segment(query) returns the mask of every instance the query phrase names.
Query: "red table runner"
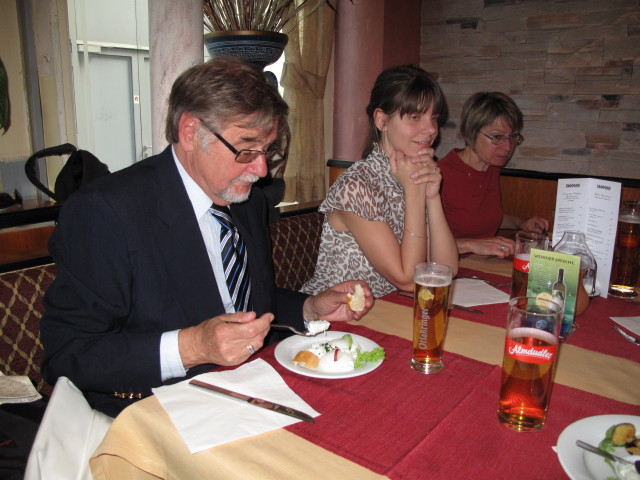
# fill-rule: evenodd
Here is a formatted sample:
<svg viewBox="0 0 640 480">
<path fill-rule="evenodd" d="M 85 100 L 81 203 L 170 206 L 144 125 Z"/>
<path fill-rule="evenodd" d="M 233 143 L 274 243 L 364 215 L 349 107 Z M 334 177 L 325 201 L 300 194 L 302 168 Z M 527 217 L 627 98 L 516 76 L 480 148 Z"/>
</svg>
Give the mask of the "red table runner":
<svg viewBox="0 0 640 480">
<path fill-rule="evenodd" d="M 640 361 L 640 347 L 626 340 L 613 329 L 616 324 L 609 317 L 627 317 L 640 315 L 640 304 L 613 297 L 605 299 L 601 297 L 594 297 L 583 314 L 577 317 L 574 323 L 577 327 L 573 333 L 567 338 L 566 343 L 601 353 L 637 361 Z M 474 306 L 484 314 L 476 314 L 455 309 L 449 312 L 459 318 L 502 328 L 506 326 L 507 303 Z M 461 268 L 457 276 L 476 275 L 484 279 L 503 283 L 506 277 L 498 275 L 479 272 L 472 270 Z M 380 299 L 412 307 L 413 300 L 393 292 Z M 511 290 L 509 286 L 497 288 L 507 293 Z"/>
<path fill-rule="evenodd" d="M 411 345 L 408 340 L 374 331 L 364 327 L 345 324 L 339 328 L 369 338 L 385 348 L 387 358 L 377 370 L 362 376 L 340 380 L 317 379 L 294 374 L 277 363 L 273 355 L 273 345 L 259 354 L 277 369 L 289 386 L 322 415 L 312 424 L 297 423 L 286 429 L 332 452 L 394 480 L 473 478 L 478 480 L 515 477 L 521 479 L 566 478 L 555 454 L 552 450 L 561 431 L 569 424 L 581 418 L 602 414 L 639 414 L 637 407 L 561 385 L 554 386 L 547 423 L 541 432 L 531 433 L 512 432 L 498 422 L 496 415 L 501 368 L 449 353 L 444 353 L 444 371 L 434 375 L 419 374 L 408 367 Z M 500 465 L 501 471 L 496 471 L 494 465 Z"/>
</svg>

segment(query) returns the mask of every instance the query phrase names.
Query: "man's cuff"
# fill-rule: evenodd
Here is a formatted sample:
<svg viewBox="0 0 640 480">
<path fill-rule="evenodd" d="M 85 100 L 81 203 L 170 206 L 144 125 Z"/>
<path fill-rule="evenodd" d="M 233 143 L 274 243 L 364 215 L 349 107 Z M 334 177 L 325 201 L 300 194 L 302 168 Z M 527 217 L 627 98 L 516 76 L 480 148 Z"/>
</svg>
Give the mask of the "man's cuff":
<svg viewBox="0 0 640 480">
<path fill-rule="evenodd" d="M 186 376 L 186 371 L 182 363 L 179 351 L 178 338 L 179 330 L 164 332 L 161 337 L 160 348 L 161 376 L 163 381 L 173 378 Z"/>
</svg>

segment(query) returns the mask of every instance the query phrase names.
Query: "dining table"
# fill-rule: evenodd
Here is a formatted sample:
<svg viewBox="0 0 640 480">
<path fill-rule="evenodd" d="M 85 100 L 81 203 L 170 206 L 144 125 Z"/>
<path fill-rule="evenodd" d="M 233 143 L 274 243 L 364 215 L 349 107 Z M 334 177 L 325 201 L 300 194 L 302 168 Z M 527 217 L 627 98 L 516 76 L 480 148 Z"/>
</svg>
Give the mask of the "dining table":
<svg viewBox="0 0 640 480">
<path fill-rule="evenodd" d="M 315 378 L 298 374 L 283 367 L 274 356 L 275 345 L 266 346 L 251 358 L 262 358 L 275 369 L 291 389 L 320 414 L 313 423 L 302 422 L 191 453 L 157 398 L 152 395 L 128 407 L 116 417 L 104 439 L 89 461 L 94 479 L 348 479 L 352 480 L 491 479 L 568 479 L 554 448 L 562 431 L 580 419 L 603 414 L 640 415 L 640 348 L 615 332 L 612 317 L 640 316 L 640 302 L 617 298 L 593 297 L 586 311 L 575 318 L 576 329 L 560 345 L 550 404 L 544 428 L 535 432 L 515 432 L 498 422 L 497 411 L 501 377 L 507 307 L 507 302 L 478 306 L 479 314 L 451 308 L 444 345 L 444 370 L 428 376 L 408 367 L 412 351 L 412 299 L 393 292 L 377 300 L 369 313 L 359 321 L 331 325 L 331 329 L 364 336 L 384 348 L 386 356 L 378 368 L 364 375 L 337 379 Z M 506 284 L 511 278 L 510 260 L 469 254 L 461 259 L 458 276 L 471 276 Z M 495 287 L 509 294 L 509 285 Z"/>
</svg>

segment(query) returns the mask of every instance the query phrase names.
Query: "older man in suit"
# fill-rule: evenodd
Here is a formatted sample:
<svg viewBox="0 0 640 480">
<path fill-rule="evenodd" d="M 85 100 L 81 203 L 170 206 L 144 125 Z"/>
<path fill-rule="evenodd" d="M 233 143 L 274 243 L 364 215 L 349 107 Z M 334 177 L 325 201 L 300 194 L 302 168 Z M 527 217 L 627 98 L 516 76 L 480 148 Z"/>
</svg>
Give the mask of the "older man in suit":
<svg viewBox="0 0 640 480">
<path fill-rule="evenodd" d="M 58 268 L 57 278 L 45 295 L 41 334 L 45 352 L 43 374 L 51 384 L 60 376 L 71 378 L 94 408 L 114 416 L 131 402 L 150 394 L 151 388 L 187 378 L 220 365 L 240 365 L 269 340 L 269 325 L 273 319 L 302 328 L 307 320 L 345 321 L 362 318 L 374 302 L 366 284 L 366 310 L 353 313 L 346 304 L 346 293 L 354 292 L 356 282 L 345 282 L 315 296 L 275 288 L 265 198 L 254 182 L 267 174 L 269 161 L 281 153 L 281 141 L 288 136 L 287 106 L 259 69 L 238 60 L 222 58 L 190 68 L 177 79 L 170 94 L 165 133 L 170 145 L 164 152 L 101 179 L 76 192 L 65 204 L 49 246 Z"/>
</svg>

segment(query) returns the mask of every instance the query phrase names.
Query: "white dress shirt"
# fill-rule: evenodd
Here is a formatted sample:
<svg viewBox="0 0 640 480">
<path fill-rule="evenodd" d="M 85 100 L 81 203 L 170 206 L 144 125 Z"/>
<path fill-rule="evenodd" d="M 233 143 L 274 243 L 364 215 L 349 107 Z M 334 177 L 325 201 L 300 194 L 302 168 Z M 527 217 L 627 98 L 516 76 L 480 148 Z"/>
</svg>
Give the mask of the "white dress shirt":
<svg viewBox="0 0 640 480">
<path fill-rule="evenodd" d="M 185 187 L 199 225 L 216 280 L 217 284 L 226 312 L 231 313 L 235 312 L 235 308 L 230 296 L 226 283 L 221 256 L 220 241 L 220 225 L 209 211 L 212 201 L 183 168 L 172 147 L 173 158 Z M 186 372 L 180 357 L 178 345 L 178 330 L 163 333 L 160 344 L 160 355 L 162 380 L 178 377 L 185 376 Z"/>
</svg>

